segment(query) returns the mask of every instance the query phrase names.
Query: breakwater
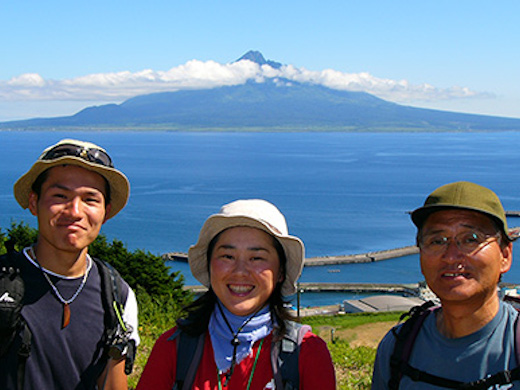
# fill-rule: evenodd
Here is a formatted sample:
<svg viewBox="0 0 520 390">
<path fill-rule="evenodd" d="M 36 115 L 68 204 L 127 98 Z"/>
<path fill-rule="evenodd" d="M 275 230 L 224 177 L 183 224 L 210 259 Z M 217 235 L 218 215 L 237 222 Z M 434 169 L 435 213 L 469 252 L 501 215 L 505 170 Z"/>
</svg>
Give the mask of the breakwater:
<svg viewBox="0 0 520 390">
<path fill-rule="evenodd" d="M 366 263 L 378 261 L 415 254 L 419 253 L 419 249 L 415 246 L 408 246 L 400 248 L 351 255 L 329 256 L 306 258 L 304 265 L 307 266 L 317 266 L 342 264 L 359 263 Z M 162 256 L 165 261 L 176 261 L 187 262 L 187 254 L 182 252 L 173 252 L 162 255 Z"/>
<path fill-rule="evenodd" d="M 418 247 L 414 245 L 400 248 L 371 252 L 360 254 L 348 255 L 332 256 L 314 257 L 305 259 L 305 266 L 317 266 L 354 263 L 366 263 L 390 259 L 419 253 Z"/>
</svg>

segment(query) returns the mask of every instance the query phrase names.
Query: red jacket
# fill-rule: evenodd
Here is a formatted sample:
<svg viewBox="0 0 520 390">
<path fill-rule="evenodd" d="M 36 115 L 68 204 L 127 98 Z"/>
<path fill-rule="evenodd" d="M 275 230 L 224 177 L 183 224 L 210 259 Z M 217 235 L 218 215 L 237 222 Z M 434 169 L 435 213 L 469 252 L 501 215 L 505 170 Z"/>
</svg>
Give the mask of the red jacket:
<svg viewBox="0 0 520 390">
<path fill-rule="evenodd" d="M 317 336 L 309 332 L 303 338 L 299 358 L 300 390 L 335 390 L 336 386 L 333 364 L 325 342 Z M 177 328 L 173 328 L 165 333 L 157 340 L 138 384 L 136 390 L 171 390 L 174 384 L 176 373 L 176 361 L 177 355 L 176 340 L 167 340 Z M 254 362 L 260 344 L 260 340 L 254 344 L 252 354 L 244 359 L 236 366 L 227 387 L 224 386 L 225 375 L 218 376 L 210 336 L 206 333 L 203 355 L 195 379 L 193 389 L 198 390 L 218 390 L 218 379 L 221 383 L 222 389 L 231 390 L 245 390 L 251 375 Z M 264 339 L 264 340 L 251 383 L 250 390 L 274 389 L 274 383 L 270 357 L 272 333 Z"/>
</svg>

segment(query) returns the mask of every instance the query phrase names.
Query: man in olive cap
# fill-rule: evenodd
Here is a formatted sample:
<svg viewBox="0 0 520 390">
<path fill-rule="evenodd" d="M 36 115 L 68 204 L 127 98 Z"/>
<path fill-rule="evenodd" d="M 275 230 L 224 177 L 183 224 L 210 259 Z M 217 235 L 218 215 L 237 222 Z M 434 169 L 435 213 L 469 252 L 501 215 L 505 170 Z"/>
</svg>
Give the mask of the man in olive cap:
<svg viewBox="0 0 520 390">
<path fill-rule="evenodd" d="M 105 150 L 92 143 L 66 139 L 46 149 L 34 164 L 14 185 L 14 197 L 24 209 L 28 208 L 38 221 L 38 237 L 36 243 L 19 253 L 10 253 L 0 258 L 0 268 L 4 274 L 0 303 L 0 314 L 9 312 L 9 303 L 16 304 L 18 295 L 22 295 L 21 324 L 12 334 L 10 339 L 0 339 L 0 390 L 27 389 L 127 389 L 126 374 L 139 339 L 137 332 L 137 306 L 134 293 L 119 275 L 103 262 L 89 256 L 88 247 L 97 237 L 104 222 L 118 213 L 126 205 L 129 194 L 129 184 L 125 174 L 114 168 L 111 158 Z M 25 293 L 5 278 L 5 273 L 17 268 L 22 277 Z M 4 321 L 0 327 L 5 328 L 9 325 Z M 17 274 L 10 272 L 13 281 Z"/>
<path fill-rule="evenodd" d="M 511 383 L 519 385 L 519 373 L 513 370 L 518 364 L 515 352 L 515 325 L 518 313 L 512 306 L 500 300 L 498 294 L 498 284 L 502 275 L 510 269 L 512 262 L 512 240 L 509 235 L 505 213 L 499 198 L 489 189 L 470 182 L 456 182 L 439 187 L 427 198 L 423 206 L 412 212 L 411 217 L 417 228 L 417 244 L 420 250 L 421 270 L 428 285 L 441 302 L 440 307 L 421 310 L 405 323 L 398 326 L 388 333 L 379 345 L 373 375 L 372 389 L 423 389 L 458 388 L 463 384 L 484 380 L 478 387 L 467 386 L 463 388 L 500 389 L 511 389 Z"/>
</svg>

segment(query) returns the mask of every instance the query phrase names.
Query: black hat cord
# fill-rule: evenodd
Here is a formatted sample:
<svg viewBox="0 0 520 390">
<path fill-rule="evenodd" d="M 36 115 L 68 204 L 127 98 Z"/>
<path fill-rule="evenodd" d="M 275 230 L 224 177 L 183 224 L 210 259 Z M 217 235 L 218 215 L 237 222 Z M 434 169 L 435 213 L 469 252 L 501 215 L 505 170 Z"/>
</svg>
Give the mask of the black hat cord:
<svg viewBox="0 0 520 390">
<path fill-rule="evenodd" d="M 228 387 L 227 386 L 230 379 L 234 371 L 236 363 L 236 356 L 237 348 L 240 344 L 240 340 L 238 339 L 238 335 L 242 330 L 263 308 L 261 308 L 258 310 L 240 326 L 236 332 L 234 332 L 228 320 L 225 315 L 221 306 L 220 302 L 217 301 L 217 305 L 222 316 L 228 328 L 233 336 L 231 342 L 232 347 L 233 345 L 233 356 L 231 366 L 228 373 L 226 373 L 226 380 L 224 386 Z"/>
</svg>

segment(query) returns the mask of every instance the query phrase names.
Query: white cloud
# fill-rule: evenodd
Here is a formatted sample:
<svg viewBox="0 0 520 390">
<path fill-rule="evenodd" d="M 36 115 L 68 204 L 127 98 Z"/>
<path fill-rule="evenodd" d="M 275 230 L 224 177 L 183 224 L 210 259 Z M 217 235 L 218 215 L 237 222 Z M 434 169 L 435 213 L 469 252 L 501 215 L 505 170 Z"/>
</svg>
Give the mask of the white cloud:
<svg viewBox="0 0 520 390">
<path fill-rule="evenodd" d="M 46 80 L 37 74 L 23 74 L 6 81 L 0 80 L 0 101 L 51 101 L 55 100 L 70 101 L 121 101 L 134 96 L 150 93 L 186 89 L 201 89 L 242 84 L 250 80 L 261 82 L 267 79 L 287 79 L 291 81 L 312 83 L 339 90 L 364 91 L 390 101 L 401 103 L 418 102 L 434 102 L 454 99 L 489 98 L 491 94 L 474 91 L 464 87 L 438 88 L 428 84 L 414 85 L 405 80 L 395 80 L 378 78 L 368 73 L 345 73 L 330 69 L 319 71 L 311 71 L 289 65 L 276 69 L 266 65 L 260 65 L 246 60 L 234 63 L 222 64 L 212 61 L 192 60 L 166 71 L 156 71 L 148 69 L 133 73 L 128 71 L 100 74 L 92 74 L 71 79 L 59 80 Z"/>
</svg>

